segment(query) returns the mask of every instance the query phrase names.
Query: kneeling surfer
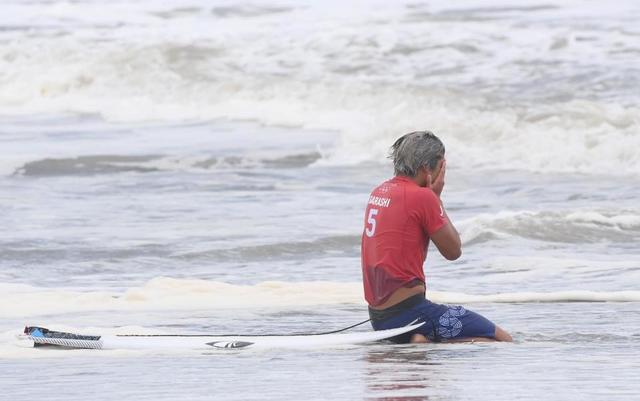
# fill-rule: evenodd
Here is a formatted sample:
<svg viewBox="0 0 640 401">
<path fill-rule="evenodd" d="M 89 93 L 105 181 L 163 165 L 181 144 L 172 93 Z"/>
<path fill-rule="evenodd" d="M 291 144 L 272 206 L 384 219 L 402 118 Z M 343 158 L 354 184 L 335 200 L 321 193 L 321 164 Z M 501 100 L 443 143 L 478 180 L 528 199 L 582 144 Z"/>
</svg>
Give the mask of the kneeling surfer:
<svg viewBox="0 0 640 401">
<path fill-rule="evenodd" d="M 445 149 L 440 139 L 427 130 L 407 134 L 398 139 L 390 149 L 396 176 L 373 189 L 366 208 L 361 257 L 365 297 L 369 305 L 369 311 L 374 330 L 389 329 L 406 325 L 417 319 L 427 322 L 415 331 L 395 338 L 395 342 L 464 341 L 513 341 L 508 333 L 484 317 L 461 306 L 442 305 L 431 302 L 425 297 L 425 277 L 423 268 L 429 241 L 433 241 L 440 253 L 448 260 L 457 260 L 461 255 L 461 243 L 459 235 L 446 213 L 440 197 L 443 189 L 446 168 Z"/>
</svg>

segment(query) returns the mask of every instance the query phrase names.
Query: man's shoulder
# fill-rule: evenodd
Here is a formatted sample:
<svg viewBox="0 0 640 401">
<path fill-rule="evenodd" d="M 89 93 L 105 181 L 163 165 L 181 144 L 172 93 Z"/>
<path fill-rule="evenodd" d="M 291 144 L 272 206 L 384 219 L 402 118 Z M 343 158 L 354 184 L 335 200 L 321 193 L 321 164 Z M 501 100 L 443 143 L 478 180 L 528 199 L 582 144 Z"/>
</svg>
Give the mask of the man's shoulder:
<svg viewBox="0 0 640 401">
<path fill-rule="evenodd" d="M 409 202 L 414 201 L 422 206 L 430 204 L 439 205 L 439 200 L 436 194 L 430 188 L 424 187 L 415 186 L 408 188 L 407 193 L 407 199 Z"/>
<path fill-rule="evenodd" d="M 397 183 L 393 182 L 393 179 L 389 179 L 376 186 L 372 191 L 372 194 L 382 194 L 391 192 L 393 189 L 397 187 Z"/>
</svg>

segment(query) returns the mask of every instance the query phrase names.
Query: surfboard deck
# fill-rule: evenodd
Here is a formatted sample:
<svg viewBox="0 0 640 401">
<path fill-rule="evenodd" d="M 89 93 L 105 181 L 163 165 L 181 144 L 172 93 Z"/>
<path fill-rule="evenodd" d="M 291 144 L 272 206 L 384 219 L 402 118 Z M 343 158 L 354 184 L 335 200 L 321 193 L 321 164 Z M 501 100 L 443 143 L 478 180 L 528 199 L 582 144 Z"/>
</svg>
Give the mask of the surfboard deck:
<svg viewBox="0 0 640 401">
<path fill-rule="evenodd" d="M 34 326 L 27 326 L 21 337 L 33 341 L 35 347 L 41 347 L 45 346 L 72 349 L 217 349 L 274 348 L 314 348 L 367 343 L 383 340 L 412 331 L 425 323 L 421 322 L 394 329 L 366 332 L 306 335 L 260 336 L 224 336 L 196 335 L 88 335 L 56 331 Z"/>
</svg>

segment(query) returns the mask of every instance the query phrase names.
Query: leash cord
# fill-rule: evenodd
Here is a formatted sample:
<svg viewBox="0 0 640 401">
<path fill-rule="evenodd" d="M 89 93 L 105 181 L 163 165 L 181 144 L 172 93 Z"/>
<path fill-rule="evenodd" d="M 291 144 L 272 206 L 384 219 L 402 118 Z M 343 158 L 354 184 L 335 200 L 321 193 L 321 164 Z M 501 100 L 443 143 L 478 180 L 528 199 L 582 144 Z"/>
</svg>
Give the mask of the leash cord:
<svg viewBox="0 0 640 401">
<path fill-rule="evenodd" d="M 129 334 L 117 335 L 117 337 L 273 337 L 296 336 L 304 336 L 325 335 L 343 332 L 366 323 L 372 319 L 368 319 L 363 321 L 341 329 L 331 331 L 314 333 L 303 333 L 283 334 L 279 333 L 275 334 Z"/>
</svg>

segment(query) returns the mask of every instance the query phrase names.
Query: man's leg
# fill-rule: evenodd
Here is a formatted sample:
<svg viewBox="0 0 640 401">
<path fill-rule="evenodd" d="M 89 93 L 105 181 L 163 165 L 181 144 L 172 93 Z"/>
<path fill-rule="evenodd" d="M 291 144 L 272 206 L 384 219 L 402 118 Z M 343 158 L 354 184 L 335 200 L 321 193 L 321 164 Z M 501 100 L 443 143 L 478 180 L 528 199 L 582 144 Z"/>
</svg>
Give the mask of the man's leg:
<svg viewBox="0 0 640 401">
<path fill-rule="evenodd" d="M 445 340 L 444 342 L 492 342 L 496 341 L 505 342 L 512 342 L 513 340 L 510 334 L 501 328 L 496 325 L 495 332 L 495 338 L 485 337 L 465 337 Z"/>
<path fill-rule="evenodd" d="M 512 342 L 513 340 L 510 334 L 498 326 L 496 326 L 495 333 L 495 338 L 483 337 L 467 337 L 454 339 L 450 339 L 443 341 L 449 343 L 474 342 L 488 342 L 497 341 L 508 342 Z M 414 334 L 411 338 L 411 343 L 430 343 L 431 341 L 425 336 L 421 334 Z"/>
</svg>

